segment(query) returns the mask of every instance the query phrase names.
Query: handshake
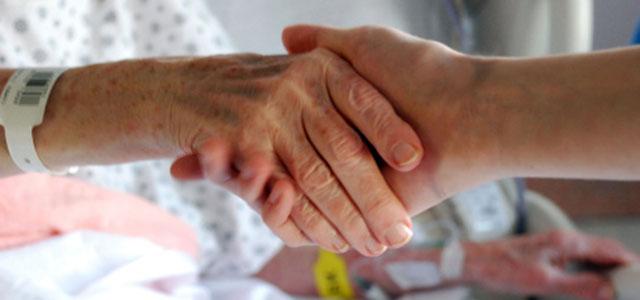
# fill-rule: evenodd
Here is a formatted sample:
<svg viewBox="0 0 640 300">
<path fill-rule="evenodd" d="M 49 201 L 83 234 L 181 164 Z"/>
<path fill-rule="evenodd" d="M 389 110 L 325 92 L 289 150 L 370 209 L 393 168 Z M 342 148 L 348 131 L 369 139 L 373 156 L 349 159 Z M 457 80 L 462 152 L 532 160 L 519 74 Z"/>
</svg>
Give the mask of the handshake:
<svg viewBox="0 0 640 300">
<path fill-rule="evenodd" d="M 344 30 L 302 25 L 287 28 L 282 37 L 291 56 L 236 55 L 195 58 L 171 58 L 132 60 L 70 69 L 61 76 L 51 95 L 43 124 L 34 130 L 34 140 L 43 161 L 52 169 L 85 164 L 109 164 L 146 159 L 178 157 L 170 170 L 176 179 L 206 179 L 232 190 L 261 213 L 266 224 L 289 246 L 318 245 L 333 252 L 344 252 L 352 248 L 369 257 L 406 244 L 413 234 L 410 216 L 425 210 L 454 194 L 484 182 L 512 176 L 542 176 L 617 179 L 640 179 L 640 117 L 640 71 L 634 67 L 640 55 L 638 48 L 582 55 L 533 59 L 486 58 L 462 54 L 436 42 L 423 40 L 389 28 L 366 27 Z M 8 156 L 0 150 L 0 170 L 5 176 L 16 172 L 4 159 Z"/>
<path fill-rule="evenodd" d="M 471 72 L 472 64 L 466 57 L 438 44 L 421 40 L 396 31 L 382 28 L 365 28 L 342 30 L 305 26 L 288 28 L 282 36 L 291 56 L 272 57 L 244 56 L 232 58 L 240 61 L 212 72 L 222 74 L 218 79 L 202 79 L 206 82 L 234 81 L 238 88 L 222 103 L 235 120 L 199 135 L 187 145 L 195 145 L 195 152 L 177 160 L 172 169 L 173 176 L 184 179 L 204 177 L 233 191 L 259 211 L 267 225 L 290 246 L 317 244 L 328 250 L 341 253 L 353 248 L 365 256 L 378 256 L 388 248 L 397 248 L 407 243 L 412 235 L 411 215 L 434 205 L 454 193 L 480 182 L 479 174 L 470 169 L 452 178 L 453 173 L 468 164 L 481 165 L 479 153 L 487 153 L 489 144 L 465 141 L 460 132 L 461 123 L 468 122 L 469 97 L 460 93 L 476 84 Z"/>
</svg>

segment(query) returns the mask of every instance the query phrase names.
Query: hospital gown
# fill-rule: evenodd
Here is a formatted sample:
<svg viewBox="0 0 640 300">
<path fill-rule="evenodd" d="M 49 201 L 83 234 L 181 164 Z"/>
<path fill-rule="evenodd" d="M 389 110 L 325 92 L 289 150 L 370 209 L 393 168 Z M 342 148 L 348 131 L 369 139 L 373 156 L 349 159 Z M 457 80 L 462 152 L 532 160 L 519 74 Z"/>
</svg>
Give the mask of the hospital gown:
<svg viewBox="0 0 640 300">
<path fill-rule="evenodd" d="M 0 0 L 0 67 L 75 66 L 134 58 L 166 56 L 213 55 L 233 52 L 232 46 L 224 31 L 204 2 L 191 0 L 174 1 L 166 0 L 90 0 Z M 248 275 L 257 271 L 280 249 L 281 243 L 262 222 L 259 216 L 241 200 L 220 188 L 206 182 L 180 182 L 172 179 L 169 173 L 170 160 L 159 160 L 104 167 L 99 166 L 82 168 L 73 176 L 106 187 L 135 194 L 154 202 L 182 219 L 192 226 L 198 235 L 201 251 L 200 265 L 204 276 L 210 278 Z"/>
</svg>

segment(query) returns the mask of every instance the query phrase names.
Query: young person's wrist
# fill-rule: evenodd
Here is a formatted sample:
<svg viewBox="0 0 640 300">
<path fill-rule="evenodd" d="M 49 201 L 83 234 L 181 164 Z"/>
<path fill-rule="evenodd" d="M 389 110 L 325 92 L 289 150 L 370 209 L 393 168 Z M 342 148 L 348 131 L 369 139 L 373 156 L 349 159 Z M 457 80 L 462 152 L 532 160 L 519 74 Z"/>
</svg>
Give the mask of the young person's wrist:
<svg viewBox="0 0 640 300">
<path fill-rule="evenodd" d="M 480 143 L 479 152 L 484 158 L 485 170 L 490 176 L 489 180 L 518 176 L 517 163 L 518 152 L 522 149 L 518 139 L 524 138 L 521 135 L 524 119 L 520 118 L 527 108 L 523 105 L 526 101 L 524 92 L 517 83 L 516 74 L 509 74 L 510 66 L 514 60 L 494 57 L 469 57 L 473 64 L 474 81 L 470 94 L 471 102 L 477 118 L 473 124 L 474 130 L 472 134 L 476 139 L 480 137 L 484 142 Z"/>
</svg>

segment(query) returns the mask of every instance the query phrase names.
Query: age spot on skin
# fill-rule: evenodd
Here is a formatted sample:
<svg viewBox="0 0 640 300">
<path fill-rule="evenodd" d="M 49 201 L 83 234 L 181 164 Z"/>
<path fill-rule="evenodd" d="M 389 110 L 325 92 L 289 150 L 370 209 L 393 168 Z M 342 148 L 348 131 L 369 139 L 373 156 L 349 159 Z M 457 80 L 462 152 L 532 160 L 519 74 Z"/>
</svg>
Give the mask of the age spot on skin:
<svg viewBox="0 0 640 300">
<path fill-rule="evenodd" d="M 263 78 L 270 77 L 284 73 L 288 68 L 291 64 L 288 62 L 275 62 L 277 63 L 265 64 L 257 64 L 248 65 L 244 64 L 231 66 L 222 72 L 223 79 L 244 80 Z"/>
<path fill-rule="evenodd" d="M 201 101 L 195 100 L 180 101 L 176 103 L 183 107 L 185 110 L 193 112 L 207 120 L 218 120 L 223 123 L 228 125 L 235 126 L 239 124 L 239 117 L 234 111 L 229 108 L 222 105 L 218 105 L 213 107 L 210 105 L 202 105 Z"/>
<path fill-rule="evenodd" d="M 232 125 L 236 125 L 239 123 L 239 119 L 237 115 L 231 110 L 225 107 L 221 107 L 223 108 L 215 109 L 214 111 L 215 115 L 216 115 L 222 120 L 227 123 Z"/>
<path fill-rule="evenodd" d="M 249 100 L 257 100 L 262 99 L 265 92 L 265 90 L 254 83 L 242 83 L 240 84 L 226 85 L 222 87 L 218 90 L 219 93 L 228 94 L 239 96 L 245 98 Z"/>
<path fill-rule="evenodd" d="M 255 78 L 271 77 L 277 75 L 279 75 L 286 71 L 290 65 L 290 63 L 276 63 L 276 64 L 261 66 L 250 70 L 249 75 L 250 77 Z"/>
</svg>

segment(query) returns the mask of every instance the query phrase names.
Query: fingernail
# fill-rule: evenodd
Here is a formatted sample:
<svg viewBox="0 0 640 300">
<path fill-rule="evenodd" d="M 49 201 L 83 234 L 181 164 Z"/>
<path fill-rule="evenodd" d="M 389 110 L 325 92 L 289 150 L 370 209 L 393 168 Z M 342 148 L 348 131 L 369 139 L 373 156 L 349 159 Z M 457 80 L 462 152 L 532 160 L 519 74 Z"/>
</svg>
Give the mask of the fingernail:
<svg viewBox="0 0 640 300">
<path fill-rule="evenodd" d="M 335 248 L 338 253 L 343 253 L 347 252 L 350 248 L 348 244 L 342 239 L 340 238 L 336 238 L 334 241 L 334 250 Z"/>
<path fill-rule="evenodd" d="M 370 238 L 367 242 L 365 246 L 370 255 L 377 256 L 381 254 L 386 251 L 386 246 L 383 245 L 376 240 L 372 238 Z"/>
<path fill-rule="evenodd" d="M 280 199 L 282 193 L 281 193 L 280 189 L 276 189 L 272 190 L 267 200 L 267 202 L 273 205 L 277 204 Z"/>
<path fill-rule="evenodd" d="M 338 250 L 338 253 L 346 253 L 350 249 L 349 245 L 345 244 L 340 248 L 336 250 Z"/>
<path fill-rule="evenodd" d="M 397 165 L 402 166 L 408 165 L 414 163 L 418 156 L 418 151 L 412 146 L 406 143 L 402 142 L 394 146 L 393 150 L 393 159 Z"/>
<path fill-rule="evenodd" d="M 393 248 L 397 248 L 402 246 L 408 242 L 412 238 L 413 232 L 406 225 L 402 223 L 398 223 L 392 227 L 387 230 L 384 235 L 388 246 Z"/>
</svg>

